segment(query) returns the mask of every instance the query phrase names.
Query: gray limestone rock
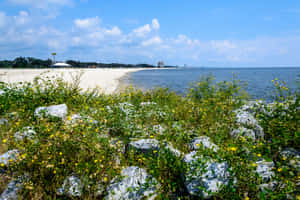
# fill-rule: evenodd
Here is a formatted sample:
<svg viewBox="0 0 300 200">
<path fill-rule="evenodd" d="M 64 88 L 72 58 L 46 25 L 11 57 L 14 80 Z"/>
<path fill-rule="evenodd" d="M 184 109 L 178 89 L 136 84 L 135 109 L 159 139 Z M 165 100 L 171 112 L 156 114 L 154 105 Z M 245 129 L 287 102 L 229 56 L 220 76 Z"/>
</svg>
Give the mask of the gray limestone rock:
<svg viewBox="0 0 300 200">
<path fill-rule="evenodd" d="M 66 195 L 70 197 L 80 197 L 82 193 L 83 187 L 83 185 L 81 181 L 77 176 L 73 175 L 71 176 L 70 176 L 65 179 L 61 188 L 57 189 L 57 194 L 60 195 Z"/>
<path fill-rule="evenodd" d="M 254 127 L 258 125 L 258 122 L 257 121 L 252 114 L 246 111 L 243 111 L 239 109 L 240 110 L 235 111 L 237 119 L 237 121 L 236 122 L 243 125 Z"/>
<path fill-rule="evenodd" d="M 154 199 L 156 195 L 157 187 L 159 187 L 159 185 L 156 180 L 149 175 L 147 173 L 145 170 L 135 166 L 131 166 L 126 168 L 121 171 L 121 176 L 124 177 L 120 180 L 118 179 L 114 179 L 108 187 L 107 190 L 108 194 L 105 199 L 108 200 L 134 200 L 149 199 Z"/>
<path fill-rule="evenodd" d="M 285 149 L 281 152 L 280 153 L 281 157 L 284 157 L 289 160 L 289 165 L 297 169 L 297 171 L 300 171 L 300 152 L 292 148 L 287 148 Z"/>
<path fill-rule="evenodd" d="M 33 139 L 34 136 L 36 136 L 36 132 L 35 132 L 33 127 L 27 126 L 29 127 L 24 127 L 22 130 L 15 133 L 14 136 L 17 141 L 21 141 L 27 138 L 29 139 Z"/>
<path fill-rule="evenodd" d="M 1 118 L 0 121 L 0 125 L 4 125 L 8 124 L 8 120 L 4 118 Z"/>
<path fill-rule="evenodd" d="M 201 148 L 202 145 L 205 149 L 206 148 L 213 150 L 215 153 L 218 149 L 217 145 L 216 145 L 213 143 L 212 143 L 210 138 L 206 136 L 199 136 L 201 137 L 194 138 L 191 143 L 190 146 L 191 150 L 197 150 Z"/>
<path fill-rule="evenodd" d="M 35 116 L 40 117 L 41 117 L 45 114 L 47 116 L 56 117 L 60 118 L 65 119 L 67 115 L 68 109 L 66 104 L 62 104 L 58 105 L 54 105 L 47 107 L 38 107 L 35 111 Z"/>
<path fill-rule="evenodd" d="M 269 182 L 272 178 L 273 175 L 274 177 L 274 171 L 273 173 L 272 169 L 275 165 L 274 162 L 266 162 L 265 160 L 261 160 L 256 162 L 257 166 L 256 171 L 262 179 L 262 180 L 264 183 Z"/>
<path fill-rule="evenodd" d="M 205 199 L 212 198 L 213 194 L 219 192 L 223 186 L 227 186 L 231 178 L 228 169 L 230 168 L 226 162 L 216 162 L 209 158 L 206 158 L 202 156 L 196 156 L 197 151 L 193 151 L 185 156 L 183 160 L 188 165 L 188 169 L 185 175 L 185 184 L 188 191 L 191 195 L 201 197 Z"/>
<path fill-rule="evenodd" d="M 11 180 L 8 185 L 6 189 L 3 192 L 0 197 L 0 200 L 17 200 L 18 198 L 18 194 L 17 194 L 20 189 L 21 189 L 21 185 L 22 185 L 21 181 L 17 179 L 18 180 Z"/>
<path fill-rule="evenodd" d="M 139 140 L 130 142 L 129 145 L 129 147 L 134 149 L 140 152 L 145 153 L 150 153 L 154 151 L 154 150 L 158 150 L 160 149 L 159 145 L 159 141 L 154 139 L 141 139 Z"/>
<path fill-rule="evenodd" d="M 18 150 L 11 150 L 1 155 L 0 156 L 0 164 L 4 164 L 5 166 L 9 165 L 9 162 L 10 160 L 15 161 L 17 158 L 17 154 L 19 153 Z"/>
</svg>

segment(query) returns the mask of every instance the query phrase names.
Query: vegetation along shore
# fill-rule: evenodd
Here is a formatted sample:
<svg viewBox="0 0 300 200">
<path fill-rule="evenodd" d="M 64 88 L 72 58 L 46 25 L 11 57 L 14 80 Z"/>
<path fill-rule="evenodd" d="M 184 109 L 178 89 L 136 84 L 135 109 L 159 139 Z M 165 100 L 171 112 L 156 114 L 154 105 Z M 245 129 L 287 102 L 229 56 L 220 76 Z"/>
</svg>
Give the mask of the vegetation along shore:
<svg viewBox="0 0 300 200">
<path fill-rule="evenodd" d="M 248 96 L 238 81 L 213 83 L 213 77 L 204 77 L 191 88 L 187 96 L 181 96 L 167 89 L 157 89 L 143 92 L 130 87 L 120 93 L 100 93 L 96 90 L 80 90 L 80 80 L 75 78 L 72 82 L 65 82 L 59 77 L 36 77 L 33 82 L 9 83 L 1 82 L 0 87 L 0 195 L 0 199 L 140 199 L 299 199 L 300 176 L 299 103 L 300 97 L 299 88 L 292 92 L 280 80 L 273 80 L 276 87 L 272 94 L 273 103 L 267 103 L 262 100 L 249 101 Z"/>
</svg>

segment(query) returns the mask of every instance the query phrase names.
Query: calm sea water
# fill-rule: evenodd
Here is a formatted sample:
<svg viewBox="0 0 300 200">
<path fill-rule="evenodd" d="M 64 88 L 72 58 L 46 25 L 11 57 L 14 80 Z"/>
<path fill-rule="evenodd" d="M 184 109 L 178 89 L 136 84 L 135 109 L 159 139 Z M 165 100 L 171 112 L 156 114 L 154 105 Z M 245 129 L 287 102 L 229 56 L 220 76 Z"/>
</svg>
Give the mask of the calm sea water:
<svg viewBox="0 0 300 200">
<path fill-rule="evenodd" d="M 200 80 L 200 77 L 204 75 L 210 75 L 214 76 L 216 81 L 231 81 L 235 77 L 243 82 L 247 82 L 246 91 L 254 98 L 262 98 L 268 100 L 270 96 L 269 93 L 274 89 L 271 81 L 276 78 L 286 82 L 287 86 L 293 90 L 297 89 L 296 81 L 300 82 L 300 68 L 178 68 L 174 69 L 160 69 L 139 71 L 131 74 L 124 81 L 128 84 L 134 85 L 136 87 L 144 90 L 151 89 L 155 87 L 166 87 L 177 92 L 178 93 L 185 94 L 193 82 Z"/>
</svg>

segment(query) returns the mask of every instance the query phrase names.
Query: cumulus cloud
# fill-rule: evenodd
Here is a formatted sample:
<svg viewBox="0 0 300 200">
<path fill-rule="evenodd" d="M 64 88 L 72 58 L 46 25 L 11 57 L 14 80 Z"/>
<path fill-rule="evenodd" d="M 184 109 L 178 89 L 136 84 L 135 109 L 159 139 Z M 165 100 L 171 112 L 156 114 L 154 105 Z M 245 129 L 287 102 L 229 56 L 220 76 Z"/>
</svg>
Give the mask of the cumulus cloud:
<svg viewBox="0 0 300 200">
<path fill-rule="evenodd" d="M 10 16 L 5 13 L 0 11 L 0 30 L 1 34 L 0 41 L 0 59 L 9 59 L 18 56 L 31 56 L 44 58 L 49 56 L 52 51 L 64 56 L 63 59 L 90 60 L 97 60 L 101 54 L 101 61 L 108 62 L 116 62 L 135 63 L 142 62 L 155 63 L 159 60 L 163 59 L 167 64 L 182 64 L 187 63 L 191 65 L 203 65 L 212 63 L 213 66 L 228 64 L 254 63 L 281 64 L 282 62 L 291 61 L 290 64 L 300 63 L 300 59 L 297 54 L 300 50 L 300 37 L 296 36 L 284 37 L 277 37 L 255 38 L 251 40 L 202 40 L 181 34 L 175 37 L 161 37 L 159 30 L 160 26 L 157 20 L 153 19 L 151 23 L 145 25 L 128 31 L 121 30 L 118 26 L 106 26 L 102 24 L 99 17 L 76 19 L 71 23 L 70 27 L 65 27 L 61 29 L 45 25 L 47 21 L 32 21 L 37 19 L 32 17 L 30 12 L 22 11 L 14 16 Z"/>
<path fill-rule="evenodd" d="M 14 16 L 14 18 L 16 25 L 23 25 L 27 24 L 30 20 L 29 14 L 25 11 L 20 11 L 18 16 Z"/>
<path fill-rule="evenodd" d="M 153 19 L 152 22 L 152 27 L 155 31 L 156 30 L 160 29 L 160 25 L 157 19 Z"/>
<path fill-rule="evenodd" d="M 154 37 L 142 42 L 141 45 L 143 46 L 147 46 L 161 44 L 162 42 L 161 38 L 158 36 L 156 36 Z"/>
<path fill-rule="evenodd" d="M 152 30 L 149 24 L 147 24 L 143 26 L 133 30 L 133 31 L 136 35 L 136 36 L 140 37 L 144 37 L 149 33 L 152 31 Z"/>
<path fill-rule="evenodd" d="M 74 23 L 77 28 L 89 30 L 98 29 L 101 23 L 101 21 L 97 15 L 96 17 L 92 18 L 78 19 L 74 20 Z"/>
<path fill-rule="evenodd" d="M 7 22 L 7 17 L 5 13 L 4 12 L 0 12 L 0 28 L 5 26 Z"/>
<path fill-rule="evenodd" d="M 72 0 L 6 0 L 10 3 L 16 5 L 24 5 L 39 8 L 47 8 L 47 6 L 52 5 L 64 6 L 65 5 L 70 5 L 72 4 Z"/>
</svg>

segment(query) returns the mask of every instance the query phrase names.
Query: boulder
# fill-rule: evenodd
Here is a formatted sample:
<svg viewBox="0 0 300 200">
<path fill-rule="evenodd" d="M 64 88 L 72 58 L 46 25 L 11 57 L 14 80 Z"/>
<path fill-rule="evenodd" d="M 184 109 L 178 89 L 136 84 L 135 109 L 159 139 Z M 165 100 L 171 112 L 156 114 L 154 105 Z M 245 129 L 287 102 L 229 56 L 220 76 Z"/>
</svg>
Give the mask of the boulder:
<svg viewBox="0 0 300 200">
<path fill-rule="evenodd" d="M 33 127 L 27 126 L 29 127 L 24 127 L 22 130 L 15 133 L 14 136 L 17 141 L 21 141 L 27 138 L 29 139 L 33 139 L 34 136 L 36 136 L 36 132 L 35 132 Z"/>
<path fill-rule="evenodd" d="M 187 163 L 188 167 L 185 176 L 185 184 L 188 191 L 191 195 L 201 197 L 205 199 L 212 198 L 213 194 L 219 192 L 223 186 L 227 186 L 231 179 L 228 169 L 229 169 L 227 162 L 216 162 L 209 158 L 201 156 L 197 156 L 195 150 L 184 157 L 183 161 Z"/>
<path fill-rule="evenodd" d="M 236 138 L 239 138 L 237 137 L 241 136 L 253 139 L 254 141 L 256 138 L 255 132 L 251 129 L 248 129 L 244 127 L 239 127 L 239 128 L 232 131 L 231 131 L 230 135 Z"/>
<path fill-rule="evenodd" d="M 155 150 L 159 151 L 158 150 L 160 149 L 159 145 L 159 141 L 154 139 L 141 139 L 139 140 L 130 142 L 129 145 L 129 147 L 134 149 L 138 151 L 138 152 L 145 153 L 151 153 Z"/>
<path fill-rule="evenodd" d="M 256 120 L 252 114 L 246 111 L 238 110 L 236 111 L 235 111 L 237 119 L 236 122 L 243 125 L 254 127 L 256 127 L 258 124 L 257 120 Z"/>
<path fill-rule="evenodd" d="M 273 161 L 269 162 L 264 161 L 266 160 L 261 160 L 256 162 L 257 166 L 256 171 L 261 178 L 262 178 L 262 182 L 265 183 L 270 182 L 272 178 L 273 175 L 274 177 L 274 171 L 273 173 L 272 169 L 275 165 Z"/>
<path fill-rule="evenodd" d="M 242 126 L 237 129 L 233 130 L 230 134 L 232 136 L 236 138 L 238 138 L 239 136 L 248 137 L 246 138 L 251 138 L 252 140 L 256 140 L 263 139 L 264 137 L 264 132 L 261 126 L 257 125 L 256 125 L 254 129 L 250 129 L 243 127 Z"/>
<path fill-rule="evenodd" d="M 83 185 L 81 181 L 77 176 L 73 175 L 71 176 L 70 176 L 65 179 L 61 188 L 57 189 L 57 194 L 60 195 L 65 195 L 69 197 L 80 197 L 82 195 Z"/>
<path fill-rule="evenodd" d="M 206 136 L 199 136 L 201 137 L 194 138 L 190 144 L 191 151 L 192 150 L 197 150 L 201 148 L 201 146 L 205 148 L 207 148 L 213 150 L 215 153 L 218 149 L 217 145 L 216 145 L 213 143 L 212 143 L 210 138 Z"/>
<path fill-rule="evenodd" d="M 130 104 L 132 103 L 125 102 L 124 103 L 120 103 L 119 105 L 119 109 L 124 113 L 127 115 L 131 114 L 134 110 L 134 105 Z"/>
<path fill-rule="evenodd" d="M 148 107 L 153 106 L 157 105 L 157 103 L 153 102 L 141 102 L 140 105 L 141 107 L 145 107 L 150 106 Z"/>
<path fill-rule="evenodd" d="M 154 199 L 156 195 L 157 187 L 158 189 L 159 185 L 156 180 L 149 175 L 147 173 L 145 170 L 135 166 L 131 166 L 122 170 L 121 173 L 122 179 L 114 179 L 110 184 L 107 189 L 108 194 L 105 199 L 108 200 L 129 200 Z"/>
<path fill-rule="evenodd" d="M 65 120 L 65 123 L 68 125 L 76 124 L 74 123 L 87 122 L 92 124 L 96 124 L 100 123 L 96 120 L 95 120 L 88 116 L 83 116 L 79 114 L 73 114 L 68 121 L 68 119 Z"/>
<path fill-rule="evenodd" d="M 180 156 L 184 154 L 183 153 L 179 151 L 180 150 L 174 148 L 171 144 L 167 143 L 165 145 L 165 149 L 169 150 L 173 155 L 177 157 L 182 157 Z"/>
<path fill-rule="evenodd" d="M 41 117 L 45 114 L 47 116 L 56 117 L 64 119 L 66 118 L 68 110 L 66 104 L 61 104 L 59 105 L 54 105 L 47 107 L 38 107 L 35 111 L 35 116 L 40 117 Z"/>
<path fill-rule="evenodd" d="M 0 125 L 4 125 L 8 124 L 8 120 L 4 118 L 0 118 Z"/>
<path fill-rule="evenodd" d="M 285 149 L 281 152 L 280 153 L 281 157 L 283 157 L 289 160 L 289 165 L 294 168 L 297 169 L 298 172 L 300 172 L 300 152 L 292 148 L 287 148 Z"/>
<path fill-rule="evenodd" d="M 11 150 L 5 153 L 0 156 L 0 164 L 4 164 L 5 166 L 9 165 L 10 160 L 15 161 L 17 158 L 18 153 L 19 155 L 19 151 L 17 150 Z"/>
<path fill-rule="evenodd" d="M 153 131 L 159 134 L 161 134 L 166 130 L 160 125 L 154 125 L 152 129 L 153 129 Z"/>
<path fill-rule="evenodd" d="M 0 197 L 0 200 L 15 200 L 19 199 L 17 194 L 20 189 L 22 184 L 20 180 L 11 180 L 8 185 L 6 189 L 3 192 Z"/>
</svg>

